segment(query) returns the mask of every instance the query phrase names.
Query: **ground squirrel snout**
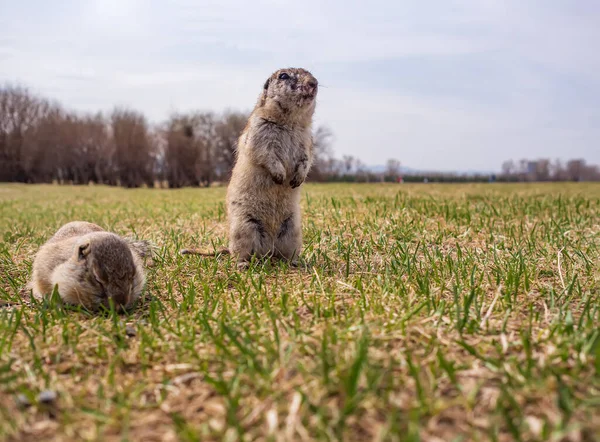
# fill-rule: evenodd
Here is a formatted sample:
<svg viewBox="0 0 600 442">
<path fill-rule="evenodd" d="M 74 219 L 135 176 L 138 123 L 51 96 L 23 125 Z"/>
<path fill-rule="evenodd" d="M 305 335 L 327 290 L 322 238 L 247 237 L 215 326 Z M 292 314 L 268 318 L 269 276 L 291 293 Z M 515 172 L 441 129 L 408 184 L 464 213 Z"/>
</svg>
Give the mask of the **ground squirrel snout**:
<svg viewBox="0 0 600 442">
<path fill-rule="evenodd" d="M 145 284 L 144 257 L 148 255 L 150 248 L 149 242 L 128 240 L 113 233 L 107 232 L 95 224 L 78 221 L 69 223 L 60 228 L 40 249 L 34 258 L 32 277 L 28 285 L 35 297 L 40 298 L 50 295 L 56 285 L 61 298 L 66 304 L 80 305 L 91 310 L 96 310 L 103 306 L 108 308 L 111 300 L 119 308 L 126 309 L 132 306 L 142 292 Z"/>
</svg>

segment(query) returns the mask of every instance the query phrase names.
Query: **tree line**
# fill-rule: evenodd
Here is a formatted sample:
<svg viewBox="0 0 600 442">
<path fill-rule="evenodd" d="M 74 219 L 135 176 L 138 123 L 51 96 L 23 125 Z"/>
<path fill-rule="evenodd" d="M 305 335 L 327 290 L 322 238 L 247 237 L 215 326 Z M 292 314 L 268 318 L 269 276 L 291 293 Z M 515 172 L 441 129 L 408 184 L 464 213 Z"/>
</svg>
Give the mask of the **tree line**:
<svg viewBox="0 0 600 442">
<path fill-rule="evenodd" d="M 64 108 L 61 104 L 38 96 L 21 86 L 5 85 L 0 87 L 0 182 L 83 184 L 93 183 L 131 187 L 159 187 L 210 186 L 213 182 L 227 182 L 234 164 L 237 140 L 247 121 L 248 113 L 236 111 L 174 113 L 163 123 L 151 124 L 142 113 L 133 109 L 117 107 L 107 114 L 99 113 L 78 113 Z M 538 181 L 565 181 L 600 180 L 600 172 L 597 166 L 586 164 L 585 160 L 575 159 L 564 163 L 547 159 L 506 161 L 499 175 L 464 175 L 448 173 L 402 173 L 399 160 L 389 159 L 386 166 L 376 173 L 359 159 L 348 155 L 336 159 L 332 148 L 333 134 L 327 126 L 318 126 L 313 132 L 315 160 L 308 179 L 314 181 L 376 182 L 380 181 L 401 182 Z"/>
<path fill-rule="evenodd" d="M 37 96 L 22 86 L 0 85 L 0 182 L 82 184 L 95 183 L 128 187 L 161 186 L 176 188 L 187 186 L 209 186 L 216 181 L 228 181 L 235 159 L 235 152 L 237 140 L 247 121 L 248 113 L 235 111 L 221 113 L 205 112 L 175 113 L 161 124 L 151 124 L 141 112 L 126 108 L 116 108 L 107 114 L 97 113 L 82 114 L 68 110 L 58 103 Z M 310 179 L 323 180 L 339 167 L 333 159 L 331 146 L 332 132 L 324 125 L 314 131 L 316 161 Z"/>
</svg>

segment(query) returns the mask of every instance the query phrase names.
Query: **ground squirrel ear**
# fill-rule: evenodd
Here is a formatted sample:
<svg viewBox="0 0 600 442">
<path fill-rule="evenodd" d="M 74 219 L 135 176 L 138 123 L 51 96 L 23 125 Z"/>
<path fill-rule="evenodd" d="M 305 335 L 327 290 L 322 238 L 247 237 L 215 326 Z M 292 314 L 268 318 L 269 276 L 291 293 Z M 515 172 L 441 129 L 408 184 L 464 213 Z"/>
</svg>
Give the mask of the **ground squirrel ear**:
<svg viewBox="0 0 600 442">
<path fill-rule="evenodd" d="M 264 89 L 263 92 L 260 97 L 258 106 L 261 107 L 262 107 L 265 105 L 267 97 L 267 91 L 270 83 L 270 79 L 271 78 L 267 79 L 264 85 Z"/>
<path fill-rule="evenodd" d="M 90 247 L 90 243 L 88 242 L 89 243 L 85 243 L 78 246 L 78 256 L 79 260 L 81 260 L 85 259 L 90 252 L 91 248 Z"/>
<path fill-rule="evenodd" d="M 92 274 L 97 282 L 101 284 L 105 284 L 108 279 L 106 272 L 99 266 L 95 264 L 91 266 L 91 270 Z"/>
</svg>

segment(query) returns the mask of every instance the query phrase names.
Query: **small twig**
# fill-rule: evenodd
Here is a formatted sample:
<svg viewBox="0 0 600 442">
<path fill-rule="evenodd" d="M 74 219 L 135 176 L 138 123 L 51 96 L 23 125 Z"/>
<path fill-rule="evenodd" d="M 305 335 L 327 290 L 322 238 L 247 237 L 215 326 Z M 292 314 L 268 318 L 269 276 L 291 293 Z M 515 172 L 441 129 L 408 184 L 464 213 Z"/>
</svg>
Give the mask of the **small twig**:
<svg viewBox="0 0 600 442">
<path fill-rule="evenodd" d="M 267 429 L 268 433 L 270 436 L 275 434 L 276 431 L 278 427 L 278 418 L 277 411 L 273 408 L 272 408 L 266 413 Z"/>
<path fill-rule="evenodd" d="M 293 440 L 294 436 L 297 419 L 298 412 L 302 401 L 302 397 L 299 392 L 295 392 L 293 396 L 291 404 L 289 409 L 289 413 L 286 419 L 286 427 L 285 434 L 287 440 Z"/>
<path fill-rule="evenodd" d="M 564 291 L 566 292 L 566 288 L 562 273 L 561 260 L 562 250 L 563 252 L 564 248 L 561 248 L 558 253 L 557 256 L 557 262 L 559 275 L 562 286 Z"/>
<path fill-rule="evenodd" d="M 502 285 L 499 285 L 494 298 L 480 324 L 480 327 L 483 327 L 491 315 L 494 307 L 501 293 Z"/>
</svg>

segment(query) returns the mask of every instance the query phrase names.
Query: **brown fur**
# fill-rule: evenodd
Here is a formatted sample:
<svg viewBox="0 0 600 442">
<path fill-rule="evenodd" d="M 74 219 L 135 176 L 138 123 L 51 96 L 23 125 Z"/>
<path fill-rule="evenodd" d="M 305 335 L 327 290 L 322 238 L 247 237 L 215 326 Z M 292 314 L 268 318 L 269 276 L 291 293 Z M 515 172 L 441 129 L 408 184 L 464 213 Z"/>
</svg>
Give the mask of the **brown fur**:
<svg viewBox="0 0 600 442">
<path fill-rule="evenodd" d="M 237 159 L 228 188 L 226 202 L 229 227 L 229 250 L 236 258 L 240 267 L 245 267 L 252 256 L 282 258 L 296 265 L 302 242 L 299 186 L 305 181 L 313 160 L 312 119 L 315 108 L 318 83 L 311 73 L 303 69 L 290 68 L 275 71 L 266 82 L 256 105 L 238 142 Z M 212 255 L 189 249 L 181 253 Z M 290 78 L 281 78 L 283 73 Z"/>
<path fill-rule="evenodd" d="M 110 297 L 117 307 L 128 308 L 138 299 L 145 285 L 145 275 L 142 260 L 148 255 L 150 248 L 148 242 L 140 241 L 126 240 L 113 233 L 107 232 L 97 225 L 87 222 L 77 221 L 63 225 L 40 249 L 34 259 L 32 276 L 28 286 L 34 297 L 39 298 L 50 295 L 56 285 L 60 296 L 66 304 L 81 305 L 90 310 L 97 310 L 101 305 L 108 306 Z"/>
</svg>

